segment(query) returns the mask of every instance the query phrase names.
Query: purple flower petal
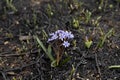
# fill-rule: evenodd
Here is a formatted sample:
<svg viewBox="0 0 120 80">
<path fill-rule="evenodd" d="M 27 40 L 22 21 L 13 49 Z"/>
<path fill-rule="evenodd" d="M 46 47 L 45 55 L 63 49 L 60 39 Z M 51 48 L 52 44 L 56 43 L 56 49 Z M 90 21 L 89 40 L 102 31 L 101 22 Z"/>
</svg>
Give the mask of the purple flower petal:
<svg viewBox="0 0 120 80">
<path fill-rule="evenodd" d="M 65 48 L 70 46 L 70 43 L 68 41 L 64 41 L 62 45 L 65 47 Z"/>
<path fill-rule="evenodd" d="M 70 32 L 61 30 L 57 30 L 57 31 L 54 32 L 56 33 L 52 33 L 50 34 L 51 38 L 48 39 L 48 43 L 50 41 L 52 41 L 56 39 L 60 39 L 62 41 L 66 40 L 67 38 L 67 40 L 70 39 L 74 38 L 74 35 Z"/>
</svg>

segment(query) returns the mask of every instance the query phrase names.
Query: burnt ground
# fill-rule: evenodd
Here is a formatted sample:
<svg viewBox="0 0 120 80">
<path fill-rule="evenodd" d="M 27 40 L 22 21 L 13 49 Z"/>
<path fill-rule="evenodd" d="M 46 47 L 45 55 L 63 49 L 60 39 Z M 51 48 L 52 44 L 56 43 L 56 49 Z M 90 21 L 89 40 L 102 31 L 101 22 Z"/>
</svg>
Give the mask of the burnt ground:
<svg viewBox="0 0 120 80">
<path fill-rule="evenodd" d="M 81 0 L 12 0 L 1 0 L 0 3 L 0 80 L 120 80 L 120 68 L 115 68 L 111 69 L 107 68 L 112 65 L 120 65 L 120 9 L 119 0 Z M 70 56 L 70 59 L 60 66 L 55 67 L 51 67 L 51 62 L 50 60 L 34 38 L 33 35 L 37 35 L 46 47 L 50 44 L 47 44 L 48 34 L 59 29 L 66 30 L 73 32 L 75 37 L 72 42 L 70 47 L 65 50 L 66 54 L 62 56 L 60 63 Z M 93 42 L 89 49 L 83 44 L 85 43 L 85 35 Z M 90 13 L 91 15 L 89 19 Z"/>
</svg>

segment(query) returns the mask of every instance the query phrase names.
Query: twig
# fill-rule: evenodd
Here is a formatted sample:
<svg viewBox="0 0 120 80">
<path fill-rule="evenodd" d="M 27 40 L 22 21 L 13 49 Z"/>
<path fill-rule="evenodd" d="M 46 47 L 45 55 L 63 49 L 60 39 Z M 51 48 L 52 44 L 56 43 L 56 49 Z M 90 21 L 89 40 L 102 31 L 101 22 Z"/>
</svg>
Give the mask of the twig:
<svg viewBox="0 0 120 80">
<path fill-rule="evenodd" d="M 0 71 L 0 72 L 2 75 L 4 80 L 7 80 L 6 76 L 4 72 Z"/>
<path fill-rule="evenodd" d="M 99 76 L 99 80 L 103 80 L 101 78 L 101 72 L 98 62 L 97 54 L 95 52 L 95 60 L 98 72 L 100 77 Z"/>
<path fill-rule="evenodd" d="M 0 55 L 0 57 L 17 57 L 22 56 L 28 53 L 23 53 L 21 54 L 10 54 Z"/>
<path fill-rule="evenodd" d="M 39 62 L 34 62 L 29 64 L 28 64 L 21 67 L 19 67 L 12 69 L 5 70 L 5 72 L 13 71 L 18 70 L 22 70 L 24 68 L 35 64 Z"/>
<path fill-rule="evenodd" d="M 8 52 L 0 53 L 0 57 L 16 57 L 23 56 L 29 54 L 35 53 L 39 51 L 37 50 L 36 50 L 33 52 L 30 51 L 28 52 L 17 54 L 6 54 L 11 52 Z"/>
</svg>

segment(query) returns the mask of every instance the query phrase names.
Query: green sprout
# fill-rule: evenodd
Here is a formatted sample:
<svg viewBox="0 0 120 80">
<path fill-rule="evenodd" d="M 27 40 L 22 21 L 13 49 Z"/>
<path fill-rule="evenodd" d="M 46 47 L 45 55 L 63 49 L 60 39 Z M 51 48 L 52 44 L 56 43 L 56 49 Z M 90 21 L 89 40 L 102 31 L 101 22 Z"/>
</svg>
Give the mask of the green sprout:
<svg viewBox="0 0 120 80">
<path fill-rule="evenodd" d="M 10 80 L 22 80 L 22 77 L 12 77 L 12 79 Z"/>
<path fill-rule="evenodd" d="M 85 40 L 85 46 L 88 48 L 90 48 L 92 44 L 93 43 L 91 39 L 89 39 L 86 35 Z"/>
<path fill-rule="evenodd" d="M 72 68 L 70 72 L 70 75 L 68 77 L 69 80 L 71 80 L 71 79 L 75 72 L 75 68 L 73 64 L 72 63 Z"/>
<path fill-rule="evenodd" d="M 100 0 L 100 3 L 98 9 L 101 10 L 103 8 L 104 4 L 104 0 Z"/>
<path fill-rule="evenodd" d="M 50 4 L 48 4 L 47 7 L 47 13 L 49 17 L 53 16 L 54 12 L 53 14 L 52 8 Z"/>
<path fill-rule="evenodd" d="M 73 19 L 72 24 L 73 24 L 73 28 L 76 28 L 76 30 L 79 26 L 79 20 L 77 19 Z"/>
<path fill-rule="evenodd" d="M 86 21 L 84 22 L 88 23 L 90 21 L 92 13 L 90 11 L 86 10 L 85 15 Z"/>
<path fill-rule="evenodd" d="M 120 0 L 115 0 L 119 3 L 120 3 Z"/>
<path fill-rule="evenodd" d="M 106 8 L 108 4 L 108 0 L 100 0 L 100 3 L 98 7 L 99 10 L 105 11 Z"/>
<path fill-rule="evenodd" d="M 17 12 L 17 9 L 16 8 L 13 4 L 13 0 L 6 0 L 7 7 L 11 9 L 15 12 Z"/>
<path fill-rule="evenodd" d="M 114 29 L 113 28 L 109 30 L 108 33 L 102 36 L 97 46 L 100 47 L 102 47 L 104 45 L 105 41 L 107 38 L 108 36 L 109 38 L 112 34 Z M 102 32 L 102 34 L 103 34 L 103 33 Z"/>
<path fill-rule="evenodd" d="M 96 17 L 98 18 L 92 20 L 92 24 L 96 27 L 100 26 L 99 25 L 99 22 L 101 18 L 101 16 Z"/>
</svg>

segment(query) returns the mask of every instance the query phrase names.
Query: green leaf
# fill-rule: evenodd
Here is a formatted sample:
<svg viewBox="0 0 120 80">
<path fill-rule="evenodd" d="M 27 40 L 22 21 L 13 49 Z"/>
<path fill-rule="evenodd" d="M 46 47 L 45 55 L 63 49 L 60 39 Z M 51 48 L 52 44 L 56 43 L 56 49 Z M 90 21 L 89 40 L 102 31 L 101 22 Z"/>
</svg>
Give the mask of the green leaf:
<svg viewBox="0 0 120 80">
<path fill-rule="evenodd" d="M 52 49 L 51 51 L 51 46 L 49 45 L 47 50 L 46 48 L 43 44 L 41 40 L 36 36 L 34 36 L 38 43 L 44 51 L 51 61 L 54 61 L 55 60 L 52 55 L 51 53 Z"/>
<path fill-rule="evenodd" d="M 118 69 L 119 68 L 120 70 L 120 65 L 111 65 L 113 66 L 109 66 L 109 69 Z"/>
<path fill-rule="evenodd" d="M 120 3 L 120 0 L 115 0 L 119 3 Z"/>
<path fill-rule="evenodd" d="M 88 48 L 90 48 L 91 44 L 92 46 L 92 41 L 90 40 L 91 41 L 88 40 L 86 41 L 85 42 L 85 46 Z"/>
<path fill-rule="evenodd" d="M 79 28 L 79 20 L 75 19 L 73 19 L 73 28 L 77 28 L 75 29 Z"/>
<path fill-rule="evenodd" d="M 47 54 L 51 60 L 52 61 L 54 61 L 54 59 L 51 53 L 52 53 L 52 49 L 50 44 L 48 47 L 48 51 L 47 49 L 48 53 Z"/>
<path fill-rule="evenodd" d="M 71 58 L 70 56 L 68 57 L 62 61 L 59 65 L 60 66 L 61 66 L 68 62 Z"/>
<path fill-rule="evenodd" d="M 38 43 L 44 51 L 46 54 L 47 52 L 47 51 L 41 40 L 36 36 L 37 37 L 35 37 Z"/>
<path fill-rule="evenodd" d="M 57 65 L 57 61 L 55 59 L 53 62 L 52 60 L 51 67 L 56 67 Z"/>
<path fill-rule="evenodd" d="M 102 37 L 99 43 L 98 42 L 98 47 L 102 47 L 107 37 L 110 37 L 114 29 L 112 29 L 114 28 L 110 29 L 108 33 Z"/>
<path fill-rule="evenodd" d="M 52 51 L 51 45 L 49 45 L 48 48 L 48 53 L 51 53 Z"/>
</svg>

